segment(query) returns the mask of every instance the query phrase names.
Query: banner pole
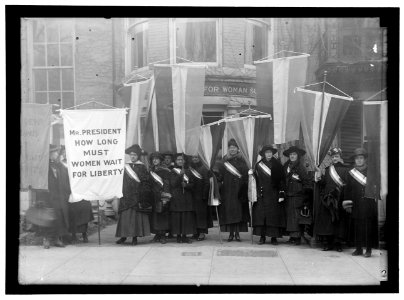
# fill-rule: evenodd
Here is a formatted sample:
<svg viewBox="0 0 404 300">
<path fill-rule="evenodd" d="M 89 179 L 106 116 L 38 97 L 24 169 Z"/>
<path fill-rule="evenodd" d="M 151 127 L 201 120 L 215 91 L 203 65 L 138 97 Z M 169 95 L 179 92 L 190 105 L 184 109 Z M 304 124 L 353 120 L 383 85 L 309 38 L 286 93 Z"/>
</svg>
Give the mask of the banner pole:
<svg viewBox="0 0 404 300">
<path fill-rule="evenodd" d="M 251 244 L 253 244 L 253 233 L 252 218 L 252 204 L 253 203 L 249 202 L 250 215 L 250 219 L 251 235 Z"/>
<path fill-rule="evenodd" d="M 97 209 L 98 207 L 97 213 L 98 217 L 97 215 L 98 221 L 98 239 L 99 245 L 101 245 L 100 234 L 100 209 L 99 200 L 97 200 Z"/>
<path fill-rule="evenodd" d="M 220 223 L 218 211 L 218 206 L 215 206 L 216 213 L 218 221 L 218 225 L 219 233 L 220 244 L 222 244 L 221 231 L 220 227 Z"/>
</svg>

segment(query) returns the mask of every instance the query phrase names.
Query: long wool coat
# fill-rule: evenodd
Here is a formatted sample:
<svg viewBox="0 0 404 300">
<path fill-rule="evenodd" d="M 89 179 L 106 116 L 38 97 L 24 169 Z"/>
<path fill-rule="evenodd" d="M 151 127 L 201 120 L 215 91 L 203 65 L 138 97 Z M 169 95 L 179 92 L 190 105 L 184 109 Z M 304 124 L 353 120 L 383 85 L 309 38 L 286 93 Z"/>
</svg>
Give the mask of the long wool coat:
<svg viewBox="0 0 404 300">
<path fill-rule="evenodd" d="M 48 192 L 39 192 L 37 195 L 39 200 L 43 202 L 45 207 L 54 208 L 56 215 L 56 219 L 54 223 L 54 227 L 50 230 L 45 230 L 48 232 L 52 232 L 57 235 L 61 236 L 68 233 L 69 223 L 69 219 L 68 200 L 71 193 L 67 168 L 60 163 L 50 163 L 48 174 Z M 51 167 L 52 164 L 56 172 L 56 176 Z"/>
<path fill-rule="evenodd" d="M 168 168 L 161 166 L 153 167 L 152 166 L 151 170 L 161 177 L 163 181 L 163 187 L 158 183 L 150 176 L 150 180 L 152 189 L 153 197 L 153 211 L 151 220 L 152 226 L 152 232 L 157 234 L 157 231 L 162 231 L 169 230 L 170 225 L 169 224 L 169 212 L 168 210 L 161 213 L 157 213 L 155 208 L 157 203 L 161 201 L 161 196 L 162 192 L 171 193 L 170 188 L 170 176 L 171 172 Z"/>
<path fill-rule="evenodd" d="M 219 168 L 219 172 L 218 181 L 221 182 L 220 192 L 221 198 L 221 203 L 218 208 L 219 211 L 220 225 L 233 224 L 241 222 L 248 222 L 249 220 L 248 198 L 247 194 L 248 188 L 248 168 L 243 158 L 239 154 L 231 158 L 225 156 L 223 160 L 228 162 L 236 168 L 243 177 L 239 178 L 231 173 L 222 164 Z"/>
<path fill-rule="evenodd" d="M 325 168 L 325 174 L 318 183 L 320 190 L 320 195 L 318 203 L 315 204 L 315 211 L 314 233 L 320 235 L 335 235 L 342 238 L 345 237 L 349 217 L 342 207 L 343 193 L 344 188 L 340 187 L 335 183 L 330 174 L 330 167 Z M 338 163 L 333 166 L 344 183 L 347 181 L 348 167 L 340 163 Z"/>
<path fill-rule="evenodd" d="M 183 176 L 178 174 L 173 170 L 171 170 L 170 179 L 170 185 L 172 196 L 170 203 L 170 211 L 175 212 L 179 212 L 194 211 L 194 208 L 192 196 L 192 192 L 194 185 L 194 177 L 190 173 L 190 171 L 186 169 L 185 174 L 189 179 L 184 188 L 182 186 Z"/>
<path fill-rule="evenodd" d="M 209 180 L 210 174 L 209 170 L 201 163 L 197 164 L 192 164 L 192 167 L 203 177 L 201 179 L 197 177 L 191 172 L 194 181 L 193 196 L 194 207 L 196 216 L 196 224 L 197 228 L 209 228 L 213 227 L 212 217 L 210 213 L 210 208 L 208 205 L 208 200 L 209 194 L 210 184 Z"/>
<path fill-rule="evenodd" d="M 257 192 L 258 198 L 256 203 L 254 203 L 253 210 L 253 226 L 263 226 L 266 222 L 266 226 L 279 227 L 286 227 L 286 214 L 284 202 L 279 203 L 279 191 L 284 189 L 285 182 L 285 178 L 283 173 L 282 166 L 274 157 L 269 161 L 263 159 L 255 165 L 255 174 L 257 182 Z M 259 165 L 261 162 L 271 169 L 271 176 L 268 176 Z"/>
<path fill-rule="evenodd" d="M 300 215 L 300 211 L 304 205 L 308 204 L 309 200 L 307 196 L 308 191 L 311 187 L 311 180 L 304 166 L 298 162 L 294 164 L 290 164 L 289 160 L 284 164 L 283 168 L 286 180 L 286 187 L 285 191 L 286 197 L 286 202 L 287 226 L 286 230 L 290 232 L 299 231 L 299 224 L 309 224 L 311 220 Z M 287 171 L 289 166 L 289 172 Z"/>
<path fill-rule="evenodd" d="M 130 163 L 129 165 L 137 175 L 140 179 L 140 183 L 133 179 L 124 171 L 123 184 L 123 197 L 120 199 L 118 212 L 121 212 L 130 208 L 138 206 L 137 205 L 139 201 L 143 207 L 152 205 L 152 192 L 151 187 L 150 176 L 147 170 L 145 165 L 141 163 Z"/>
</svg>

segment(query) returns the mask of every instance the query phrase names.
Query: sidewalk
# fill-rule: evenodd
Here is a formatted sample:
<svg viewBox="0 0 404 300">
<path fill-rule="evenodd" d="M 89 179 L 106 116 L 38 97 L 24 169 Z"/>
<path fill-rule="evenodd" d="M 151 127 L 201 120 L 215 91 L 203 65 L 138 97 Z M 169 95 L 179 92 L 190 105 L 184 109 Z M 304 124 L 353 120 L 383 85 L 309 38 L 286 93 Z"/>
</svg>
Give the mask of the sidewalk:
<svg viewBox="0 0 404 300">
<path fill-rule="evenodd" d="M 275 246 L 269 244 L 257 245 L 258 237 L 254 237 L 254 245 L 251 245 L 250 233 L 241 233 L 242 242 L 227 242 L 227 234 L 222 232 L 223 244 L 219 242 L 217 227 L 210 229 L 206 240 L 189 244 L 177 244 L 174 239 L 164 245 L 149 242 L 153 237 L 138 238 L 138 246 L 130 246 L 130 238 L 127 245 L 116 245 L 115 230 L 117 225 L 111 225 L 101 231 L 101 245 L 98 245 L 98 233 L 91 235 L 88 244 L 69 245 L 65 248 L 52 247 L 46 250 L 39 246 L 20 246 L 19 263 L 19 280 L 21 284 L 144 284 L 232 285 L 378 285 L 382 279 L 381 271 L 387 268 L 387 252 L 383 250 L 373 250 L 371 258 L 350 256 L 353 249 L 345 249 L 342 253 L 311 248 L 306 243 L 299 246 L 285 244 L 287 237 L 279 240 L 279 245 Z"/>
</svg>

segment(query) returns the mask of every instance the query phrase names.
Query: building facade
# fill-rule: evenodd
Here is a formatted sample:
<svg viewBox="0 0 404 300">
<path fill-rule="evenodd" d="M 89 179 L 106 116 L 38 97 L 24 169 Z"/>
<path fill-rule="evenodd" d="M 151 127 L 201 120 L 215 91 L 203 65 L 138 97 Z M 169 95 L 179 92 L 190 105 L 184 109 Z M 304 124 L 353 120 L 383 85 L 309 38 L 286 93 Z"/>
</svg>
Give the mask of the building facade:
<svg viewBox="0 0 404 300">
<path fill-rule="evenodd" d="M 195 63 L 207 65 L 202 123 L 209 123 L 256 105 L 255 92 L 256 74 L 254 61 L 262 60 L 272 56 L 282 50 L 308 53 L 307 84 L 322 81 L 324 72 L 327 71 L 327 81 L 353 97 L 354 101 L 349 110 L 335 141 L 341 147 L 347 159 L 354 148 L 364 145 L 367 136 L 364 131 L 362 101 L 386 87 L 385 78 L 387 55 L 386 29 L 381 28 L 377 18 L 328 19 L 278 18 L 158 18 L 154 19 L 138 18 L 107 19 L 103 18 L 38 19 L 22 18 L 21 23 L 21 80 L 22 102 L 54 104 L 55 120 L 58 108 L 69 108 L 92 100 L 116 107 L 128 106 L 128 92 L 124 85 L 128 83 L 145 80 L 153 74 L 153 64 Z M 56 121 L 51 131 L 51 142 L 55 144 L 64 143 L 62 125 Z"/>
</svg>

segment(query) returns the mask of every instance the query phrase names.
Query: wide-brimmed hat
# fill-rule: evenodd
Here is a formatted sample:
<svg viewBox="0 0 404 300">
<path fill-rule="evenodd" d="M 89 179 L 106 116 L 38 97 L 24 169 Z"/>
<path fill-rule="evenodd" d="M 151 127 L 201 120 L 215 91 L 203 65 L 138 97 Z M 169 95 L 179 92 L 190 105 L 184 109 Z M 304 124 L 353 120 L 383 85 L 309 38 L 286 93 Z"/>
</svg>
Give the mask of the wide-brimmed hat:
<svg viewBox="0 0 404 300">
<path fill-rule="evenodd" d="M 336 147 L 332 148 L 331 148 L 328 153 L 329 156 L 332 156 L 338 154 L 342 155 L 342 150 L 340 148 Z"/>
<path fill-rule="evenodd" d="M 51 152 L 60 151 L 61 147 L 57 145 L 51 144 L 49 146 L 49 150 L 50 154 Z"/>
<path fill-rule="evenodd" d="M 154 158 L 159 158 L 162 162 L 164 158 L 163 155 L 159 152 L 154 152 L 150 154 L 149 160 L 152 162 Z"/>
<path fill-rule="evenodd" d="M 231 138 L 228 142 L 228 147 L 233 146 L 237 147 L 238 148 L 240 147 L 238 145 L 234 138 Z"/>
<path fill-rule="evenodd" d="M 368 153 L 367 153 L 366 149 L 362 148 L 358 148 L 354 150 L 354 154 L 351 157 L 351 159 L 353 159 L 357 156 L 362 155 L 366 158 L 368 157 Z"/>
<path fill-rule="evenodd" d="M 133 152 L 137 154 L 140 158 L 140 156 L 142 152 L 142 150 L 138 144 L 135 144 L 131 146 L 125 150 L 125 154 L 129 154 Z"/>
<path fill-rule="evenodd" d="M 259 151 L 259 155 L 262 157 L 266 156 L 265 155 L 265 153 L 267 150 L 271 150 L 273 155 L 274 154 L 278 151 L 278 150 L 270 145 L 266 145 Z"/>
<path fill-rule="evenodd" d="M 306 151 L 305 151 L 301 149 L 296 146 L 291 146 L 291 147 L 283 152 L 283 155 L 289 157 L 290 154 L 294 152 L 298 154 L 300 156 L 302 156 L 306 154 Z"/>
</svg>

